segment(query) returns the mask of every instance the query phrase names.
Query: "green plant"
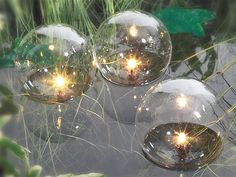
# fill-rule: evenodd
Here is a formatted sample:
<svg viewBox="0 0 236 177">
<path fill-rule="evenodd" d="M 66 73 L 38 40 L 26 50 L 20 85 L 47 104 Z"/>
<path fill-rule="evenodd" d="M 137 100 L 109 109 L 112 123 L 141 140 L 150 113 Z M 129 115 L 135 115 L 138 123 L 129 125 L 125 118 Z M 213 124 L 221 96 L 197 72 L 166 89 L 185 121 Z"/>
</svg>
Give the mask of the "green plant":
<svg viewBox="0 0 236 177">
<path fill-rule="evenodd" d="M 6 87 L 2 85 L 0 85 L 0 106 L 0 160 L 0 176 L 4 175 L 17 177 L 21 176 L 30 177 L 41 177 L 42 167 L 37 165 L 34 166 L 30 166 L 28 156 L 28 150 L 14 141 L 4 135 L 2 130 L 7 123 L 8 123 L 11 118 L 12 115 L 17 113 L 17 106 L 14 104 L 13 99 L 13 95 L 11 91 Z M 98 173 L 89 173 L 91 174 L 76 175 L 70 174 L 60 175 L 57 177 L 106 177 L 102 174 Z M 24 165 L 23 170 L 19 170 L 14 162 L 15 162 L 14 158 L 16 158 L 21 161 Z"/>
</svg>

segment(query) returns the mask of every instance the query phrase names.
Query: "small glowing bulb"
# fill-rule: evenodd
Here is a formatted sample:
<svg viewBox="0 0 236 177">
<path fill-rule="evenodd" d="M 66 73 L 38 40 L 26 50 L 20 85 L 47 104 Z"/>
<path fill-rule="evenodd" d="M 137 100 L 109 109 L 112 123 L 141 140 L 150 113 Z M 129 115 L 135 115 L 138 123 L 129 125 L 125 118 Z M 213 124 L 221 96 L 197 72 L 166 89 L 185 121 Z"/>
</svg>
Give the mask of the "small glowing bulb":
<svg viewBox="0 0 236 177">
<path fill-rule="evenodd" d="M 187 137 L 185 133 L 184 132 L 180 132 L 180 134 L 179 132 L 176 138 L 176 144 L 178 145 L 182 145 L 186 144 L 187 140 Z"/>
<path fill-rule="evenodd" d="M 61 112 L 62 112 L 60 105 L 58 105 L 58 111 Z"/>
<path fill-rule="evenodd" d="M 185 108 L 187 105 L 187 97 L 184 95 L 182 94 L 176 98 L 176 103 L 178 108 L 181 109 Z"/>
<path fill-rule="evenodd" d="M 132 58 L 128 60 L 127 63 L 127 69 L 132 70 L 134 70 L 138 65 L 138 63 L 136 59 Z"/>
<path fill-rule="evenodd" d="M 106 64 L 106 59 L 103 59 L 103 64 Z"/>
<path fill-rule="evenodd" d="M 56 128 L 59 130 L 61 128 L 62 118 L 63 117 L 58 117 L 56 125 Z"/>
<path fill-rule="evenodd" d="M 30 66 L 30 61 L 28 60 L 26 60 L 27 66 Z"/>
<path fill-rule="evenodd" d="M 94 60 L 92 62 L 92 64 L 95 68 L 96 64 L 96 61 Z"/>
<path fill-rule="evenodd" d="M 66 51 L 64 54 L 65 57 L 68 57 L 69 55 L 68 51 L 67 53 Z"/>
<path fill-rule="evenodd" d="M 57 87 L 61 87 L 64 86 L 65 82 L 64 78 L 61 76 L 57 76 L 55 82 Z"/>
<path fill-rule="evenodd" d="M 136 37 L 138 33 L 138 30 L 136 26 L 134 25 L 132 25 L 129 30 L 129 32 L 132 37 Z"/>
<path fill-rule="evenodd" d="M 51 46 L 50 44 L 48 48 L 50 49 L 48 50 L 52 50 L 52 52 L 55 48 L 55 46 L 51 44 Z"/>
</svg>

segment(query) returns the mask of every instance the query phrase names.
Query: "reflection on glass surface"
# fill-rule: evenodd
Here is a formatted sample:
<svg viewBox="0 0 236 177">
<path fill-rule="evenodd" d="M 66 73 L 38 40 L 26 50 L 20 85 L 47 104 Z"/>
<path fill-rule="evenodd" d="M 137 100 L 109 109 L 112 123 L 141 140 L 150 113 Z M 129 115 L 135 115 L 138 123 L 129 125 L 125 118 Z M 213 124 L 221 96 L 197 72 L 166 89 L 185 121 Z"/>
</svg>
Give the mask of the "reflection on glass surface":
<svg viewBox="0 0 236 177">
<path fill-rule="evenodd" d="M 202 125 L 189 123 L 168 123 L 159 125 L 149 131 L 146 136 L 144 142 L 143 149 L 146 156 L 155 162 L 160 165 L 168 168 L 181 169 L 190 169 L 204 166 L 217 158 L 221 152 L 222 148 L 222 141 L 219 135 L 213 130 Z"/>
<path fill-rule="evenodd" d="M 121 85 L 135 86 L 148 84 L 164 74 L 169 64 L 172 50 L 170 37 L 168 32 L 162 23 L 152 15 L 135 11 L 126 11 L 114 15 L 103 22 L 99 29 L 95 38 L 95 46 L 97 62 L 98 67 L 103 76 L 108 80 L 114 83 Z"/>
<path fill-rule="evenodd" d="M 178 169 L 194 169 L 203 167 L 211 162 L 218 157 L 223 147 L 223 143 L 225 122 L 225 115 L 221 100 L 217 100 L 214 91 L 202 82 L 192 79 L 179 78 L 181 79 L 171 79 L 164 81 L 153 87 L 148 91 L 138 109 L 135 123 L 136 127 L 136 136 L 147 158 L 159 165 L 167 168 Z"/>
<path fill-rule="evenodd" d="M 24 90 L 29 96 L 33 100 L 46 103 L 54 103 L 59 102 L 61 103 L 80 95 L 87 90 L 91 82 L 93 75 L 94 67 L 92 63 L 91 46 L 89 42 L 85 36 L 79 32 L 78 32 L 72 27 L 58 24 L 56 25 L 41 26 L 31 31 L 23 38 L 17 51 L 17 55 L 15 63 L 20 73 L 20 80 L 24 86 Z"/>
<path fill-rule="evenodd" d="M 39 138 L 47 142 L 54 143 L 62 143 L 69 140 L 83 139 L 85 141 L 90 141 L 94 143 L 106 142 L 106 134 L 104 133 L 103 137 L 97 137 L 98 132 L 106 130 L 106 125 L 104 121 L 103 109 L 93 98 L 95 93 L 94 89 L 90 88 L 85 94 L 71 101 L 70 100 L 65 103 L 59 104 L 47 104 L 36 102 L 33 100 L 26 98 L 22 100 L 24 105 L 23 113 L 24 115 L 23 119 L 28 130 Z"/>
</svg>

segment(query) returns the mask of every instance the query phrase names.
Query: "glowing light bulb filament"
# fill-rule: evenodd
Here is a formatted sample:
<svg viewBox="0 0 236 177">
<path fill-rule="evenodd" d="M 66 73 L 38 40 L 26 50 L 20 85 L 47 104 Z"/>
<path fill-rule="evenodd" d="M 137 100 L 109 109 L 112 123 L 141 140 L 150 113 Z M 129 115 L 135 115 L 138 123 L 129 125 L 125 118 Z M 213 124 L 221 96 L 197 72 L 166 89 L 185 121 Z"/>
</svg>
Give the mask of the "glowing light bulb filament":
<svg viewBox="0 0 236 177">
<path fill-rule="evenodd" d="M 65 84 L 65 79 L 61 76 L 57 76 L 55 79 L 55 83 L 56 87 L 63 87 Z"/>
<path fill-rule="evenodd" d="M 185 161 L 188 156 L 190 145 L 190 137 L 184 132 L 175 132 L 176 135 L 174 137 L 174 144 L 176 148 L 175 148 L 178 154 L 179 158 L 179 162 L 184 163 L 182 162 L 186 162 Z"/>
<path fill-rule="evenodd" d="M 188 141 L 187 140 L 188 136 L 187 138 L 187 135 L 183 132 L 180 133 L 179 132 L 176 138 L 176 144 L 179 145 L 183 145 L 187 144 Z"/>
<path fill-rule="evenodd" d="M 128 59 L 127 64 L 127 69 L 129 70 L 133 70 L 137 68 L 140 64 L 140 63 L 137 59 L 133 58 L 129 58 L 131 59 Z"/>
</svg>

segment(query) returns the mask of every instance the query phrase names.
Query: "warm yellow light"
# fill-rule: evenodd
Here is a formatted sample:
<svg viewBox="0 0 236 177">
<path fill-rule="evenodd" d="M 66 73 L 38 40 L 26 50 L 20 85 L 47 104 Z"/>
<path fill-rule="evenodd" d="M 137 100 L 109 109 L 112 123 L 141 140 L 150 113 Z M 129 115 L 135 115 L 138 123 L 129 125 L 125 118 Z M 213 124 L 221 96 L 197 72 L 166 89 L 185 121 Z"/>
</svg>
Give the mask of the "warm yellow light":
<svg viewBox="0 0 236 177">
<path fill-rule="evenodd" d="M 134 70 L 139 64 L 139 62 L 134 58 L 130 58 L 129 60 L 128 58 L 127 65 L 127 69 L 130 70 Z"/>
<path fill-rule="evenodd" d="M 186 107 L 188 102 L 187 101 L 187 97 L 184 95 L 182 94 L 176 98 L 176 102 L 177 108 L 182 109 Z"/>
<path fill-rule="evenodd" d="M 62 117 L 58 117 L 56 125 L 56 128 L 59 130 L 61 127 L 62 121 Z"/>
<path fill-rule="evenodd" d="M 180 133 L 179 132 L 176 138 L 176 144 L 179 145 L 185 145 L 187 142 L 187 135 L 183 132 Z"/>
<path fill-rule="evenodd" d="M 55 48 L 55 46 L 51 44 L 51 46 L 50 44 L 48 48 L 50 49 L 48 50 L 54 50 Z"/>
<path fill-rule="evenodd" d="M 55 79 L 55 85 L 58 87 L 63 87 L 65 84 L 65 79 L 61 76 L 57 76 Z"/>
<path fill-rule="evenodd" d="M 134 25 L 132 25 L 129 30 L 129 32 L 132 37 L 136 37 L 138 33 L 138 30 L 136 26 Z"/>
<path fill-rule="evenodd" d="M 95 68 L 96 64 L 96 61 L 94 60 L 92 62 L 92 64 Z"/>
</svg>

